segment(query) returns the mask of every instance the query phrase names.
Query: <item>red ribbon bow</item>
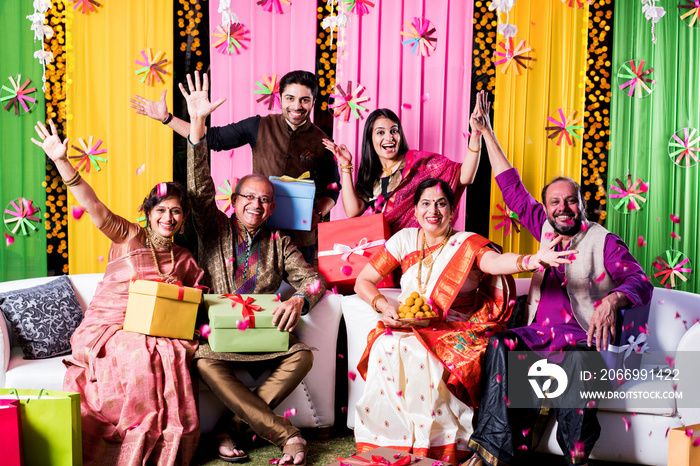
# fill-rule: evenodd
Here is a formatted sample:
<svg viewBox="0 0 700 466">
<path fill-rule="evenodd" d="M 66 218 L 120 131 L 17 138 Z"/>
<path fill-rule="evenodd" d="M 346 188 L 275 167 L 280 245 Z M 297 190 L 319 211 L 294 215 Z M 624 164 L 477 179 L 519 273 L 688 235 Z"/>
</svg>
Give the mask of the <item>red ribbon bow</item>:
<svg viewBox="0 0 700 466">
<path fill-rule="evenodd" d="M 224 294 L 220 296 L 226 298 L 227 298 L 233 301 L 232 307 L 235 307 L 236 303 L 241 304 L 243 308 L 242 311 L 242 317 L 249 319 L 249 328 L 255 328 L 255 319 L 254 312 L 261 311 L 262 307 L 261 306 L 252 304 L 255 299 L 249 296 L 245 300 L 240 294 L 236 293 L 237 294 Z"/>
<path fill-rule="evenodd" d="M 347 459 L 339 457 L 335 459 L 340 461 L 341 465 L 377 466 L 408 466 L 412 461 L 412 457 L 409 455 L 405 456 L 394 462 L 390 462 L 381 456 L 376 455 L 372 455 L 370 460 L 363 458 L 359 456 L 354 455 Z"/>
</svg>

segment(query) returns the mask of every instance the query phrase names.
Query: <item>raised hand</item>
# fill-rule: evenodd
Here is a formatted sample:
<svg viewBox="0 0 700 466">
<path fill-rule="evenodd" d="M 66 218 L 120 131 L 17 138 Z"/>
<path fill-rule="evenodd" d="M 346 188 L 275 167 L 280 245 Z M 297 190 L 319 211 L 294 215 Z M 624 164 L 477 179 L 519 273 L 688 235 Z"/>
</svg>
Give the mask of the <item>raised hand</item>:
<svg viewBox="0 0 700 466">
<path fill-rule="evenodd" d="M 348 165 L 352 164 L 352 155 L 345 145 L 343 143 L 339 146 L 335 144 L 332 140 L 328 139 L 323 139 L 322 142 L 327 149 L 333 154 L 337 161 L 342 165 Z"/>
<path fill-rule="evenodd" d="M 491 126 L 489 114 L 491 104 L 488 100 L 488 94 L 483 90 L 477 94 L 476 104 L 470 118 L 470 125 L 472 133 L 479 132 L 486 132 L 491 131 Z"/>
<path fill-rule="evenodd" d="M 554 240 L 547 244 L 542 246 L 535 255 L 533 255 L 528 263 L 529 267 L 543 266 L 556 267 L 563 264 L 568 264 L 572 263 L 572 259 L 569 258 L 578 253 L 577 250 L 556 251 L 555 248 L 557 244 L 561 243 L 563 236 L 557 236 Z"/>
<path fill-rule="evenodd" d="M 161 122 L 165 121 L 169 114 L 166 99 L 167 90 L 163 90 L 159 101 L 151 101 L 135 94 L 132 99 L 129 99 L 131 106 L 135 110 L 137 114 L 145 115 Z"/>
<path fill-rule="evenodd" d="M 226 101 L 225 97 L 213 103 L 209 102 L 208 93 L 209 84 L 207 74 L 204 72 L 203 83 L 200 80 L 199 72 L 195 70 L 194 75 L 195 79 L 193 84 L 191 75 L 187 73 L 187 79 L 188 89 L 185 89 L 182 83 L 178 85 L 187 103 L 188 111 L 191 119 L 201 118 L 205 118 Z"/>
<path fill-rule="evenodd" d="M 67 137 L 62 143 L 57 133 L 55 125 L 51 119 L 49 121 L 51 132 L 49 132 L 42 122 L 38 121 L 35 127 L 35 129 L 41 141 L 31 138 L 32 142 L 43 149 L 46 154 L 54 163 L 65 158 L 67 153 L 69 140 Z"/>
</svg>

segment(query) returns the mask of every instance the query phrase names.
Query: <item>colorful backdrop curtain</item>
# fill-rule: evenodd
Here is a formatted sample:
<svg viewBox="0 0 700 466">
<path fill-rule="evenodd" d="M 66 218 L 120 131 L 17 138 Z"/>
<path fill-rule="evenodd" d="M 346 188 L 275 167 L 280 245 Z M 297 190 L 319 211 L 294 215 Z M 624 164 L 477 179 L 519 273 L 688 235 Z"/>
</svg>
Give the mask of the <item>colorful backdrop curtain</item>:
<svg viewBox="0 0 700 466">
<path fill-rule="evenodd" d="M 253 93 L 262 89 L 255 83 L 266 84 L 265 77 L 279 81 L 283 75 L 292 70 L 303 70 L 314 73 L 315 67 L 317 12 L 316 1 L 292 2 L 291 6 L 282 3 L 284 14 L 265 11 L 257 2 L 232 2 L 232 8 L 247 31 L 244 36 L 249 40 L 241 41 L 240 54 L 222 54 L 212 46 L 210 50 L 211 62 L 211 101 L 224 97 L 228 100 L 211 115 L 211 126 L 223 126 L 258 114 L 263 116 L 272 113 L 281 113 L 280 107 L 276 105 L 269 109 L 266 102 L 256 102 L 265 95 Z M 234 180 L 252 172 L 252 158 L 249 146 L 244 146 L 233 151 L 211 153 L 211 168 L 216 187 L 221 187 L 228 180 L 233 187 Z M 215 34 L 222 21 L 222 15 L 218 11 L 219 1 L 209 1 L 210 34 Z M 216 37 L 209 37 L 211 44 L 216 43 Z"/>
<path fill-rule="evenodd" d="M 375 2 L 366 15 L 359 16 L 353 12 L 347 13 L 351 24 L 338 36 L 339 44 L 336 82 L 345 90 L 350 80 L 356 88 L 358 82 L 366 88 L 362 95 L 371 99 L 361 104 L 369 110 L 361 114 L 365 117 L 376 108 L 389 108 L 399 116 L 410 148 L 439 153 L 461 162 L 467 152 L 467 137 L 471 107 L 470 99 L 472 56 L 472 18 L 474 1 L 449 1 L 407 0 L 402 2 Z M 334 122 L 334 141 L 347 145 L 354 157 L 355 171 L 359 168 L 364 121 L 352 118 L 347 122 L 336 118 Z M 409 24 L 414 25 L 416 18 L 429 20 L 435 31 L 430 36 L 437 39 L 435 51 L 428 56 L 422 56 L 419 49 L 412 53 L 413 43 L 402 45 L 403 41 L 412 39 L 401 32 L 412 32 Z M 341 197 L 332 212 L 332 219 L 345 218 Z M 457 228 L 464 229 L 464 196 L 460 203 Z"/>
<path fill-rule="evenodd" d="M 695 269 L 700 258 L 697 240 L 700 223 L 698 216 L 699 165 L 693 159 L 698 156 L 698 131 L 700 127 L 700 90 L 698 84 L 700 77 L 700 41 L 697 18 L 693 27 L 689 27 L 679 16 L 691 10 L 677 8 L 677 4 L 689 4 L 681 1 L 665 4 L 667 14 L 656 27 L 657 44 L 653 45 L 650 27 L 645 20 L 639 2 L 615 2 L 614 29 L 610 165 L 608 180 L 608 228 L 624 239 L 655 285 L 667 275 L 663 263 L 658 266 L 653 265 L 659 255 L 668 262 L 665 251 L 672 250 L 682 253 L 690 261 L 676 269 Z M 627 188 L 627 174 L 632 175 L 632 182 L 640 178 L 648 185 L 648 191 L 638 193 L 648 201 L 639 211 L 624 198 L 612 198 L 618 194 L 616 178 Z M 644 63 L 640 76 L 655 82 L 637 80 L 634 84 L 645 97 L 629 97 L 630 83 L 622 91 L 619 87 L 636 78 L 618 77 L 620 68 L 633 60 L 637 68 L 642 59 Z M 675 284 L 677 289 L 698 292 L 700 281 L 696 272 L 679 271 L 665 280 L 664 285 Z M 681 146 L 687 142 L 689 149 L 685 155 Z M 671 220 L 672 214 L 678 216 L 678 224 Z M 683 128 L 691 128 L 687 139 Z M 671 141 L 671 152 L 676 154 L 673 158 L 668 154 Z M 671 138 L 675 134 L 679 136 L 680 142 Z M 642 83 L 652 90 L 649 95 Z M 685 168 L 687 160 L 692 166 Z M 623 200 L 618 209 L 614 207 Z"/>
<path fill-rule="evenodd" d="M 168 89 L 168 106 L 172 109 L 173 0 L 128 0 L 118 2 L 104 2 L 97 12 L 85 14 L 67 7 L 67 133 L 72 145 L 80 146 L 77 139 L 81 137 L 86 144 L 93 136 L 93 146 L 101 140 L 99 149 L 106 149 L 107 153 L 98 155 L 107 159 L 98 172 L 94 166 L 83 176 L 92 186 L 100 199 L 114 212 L 134 222 L 142 214 L 137 210 L 155 183 L 172 180 L 172 131 L 143 116 L 135 114 L 127 101 L 134 93 L 158 101 L 163 90 Z M 69 214 L 69 265 L 71 273 L 103 272 L 106 265 L 109 242 L 86 215 L 77 221 Z M 162 81 L 149 86 L 139 80 L 145 73 L 137 75 L 135 71 L 144 67 L 136 61 L 145 62 L 141 52 L 147 48 L 164 52 L 169 71 Z M 75 199 L 69 195 L 69 206 L 76 205 Z M 68 155 L 79 155 L 72 148 Z"/>
<path fill-rule="evenodd" d="M 37 101 L 30 113 L 24 113 L 22 107 L 16 116 L 13 105 L 8 112 L 4 108 L 11 100 L 3 101 L 0 110 L 0 203 L 4 218 L 11 219 L 11 214 L 4 213 L 6 209 L 16 213 L 16 208 L 8 204 L 20 197 L 31 199 L 40 210 L 37 222 L 31 221 L 36 229 L 26 236 L 11 232 L 16 222 L 11 222 L 9 230 L 3 221 L 0 249 L 0 281 L 28 278 L 46 275 L 46 232 L 43 219 L 46 209 L 45 180 L 47 159 L 43 152 L 29 140 L 37 136 L 33 128 L 35 123 L 45 119 L 45 107 L 42 86 L 42 66 L 33 56 L 35 51 L 41 49 L 41 41 L 34 42 L 34 33 L 30 28 L 32 24 L 25 17 L 34 13 L 32 2 L 24 1 L 0 2 L 0 40 L 3 45 L 3 54 L 0 63 L 0 85 L 13 89 L 7 78 L 22 75 L 22 85 L 28 77 L 32 82 L 26 89 L 35 88 L 36 92 L 28 94 Z M 8 245 L 4 234 L 11 234 L 15 242 Z M 10 95 L 3 87 L 2 96 Z"/>
<path fill-rule="evenodd" d="M 582 117 L 584 102 L 584 84 L 587 35 L 588 5 L 581 9 L 570 7 L 558 1 L 523 0 L 517 2 L 510 12 L 510 23 L 519 27 L 515 45 L 523 38 L 531 48 L 532 65 L 519 76 L 511 73 L 502 74 L 502 65 L 496 65 L 496 77 L 493 127 L 507 157 L 519 171 L 527 189 L 539 200 L 542 187 L 555 176 L 567 176 L 580 181 L 582 140 L 570 135 L 573 145 L 569 145 L 565 136 L 557 146 L 558 135 L 551 141 L 544 127 L 555 125 L 547 119 L 552 115 L 557 122 L 561 120 L 558 110 L 562 109 L 565 119 L 574 112 L 574 120 Z M 535 252 L 538 248 L 538 242 L 526 231 L 516 234 L 512 229 L 508 235 L 504 234 L 504 228 L 494 229 L 501 223 L 502 219 L 491 219 L 489 238 L 503 246 L 505 251 L 527 253 Z M 498 185 L 494 182 L 491 188 L 491 215 L 503 215 L 495 206 L 504 204 Z M 504 52 L 504 48 L 494 44 L 496 51 Z M 584 131 L 573 130 L 580 137 Z M 498 35 L 498 42 L 503 42 L 503 37 Z M 584 124 L 580 121 L 573 126 Z"/>
</svg>

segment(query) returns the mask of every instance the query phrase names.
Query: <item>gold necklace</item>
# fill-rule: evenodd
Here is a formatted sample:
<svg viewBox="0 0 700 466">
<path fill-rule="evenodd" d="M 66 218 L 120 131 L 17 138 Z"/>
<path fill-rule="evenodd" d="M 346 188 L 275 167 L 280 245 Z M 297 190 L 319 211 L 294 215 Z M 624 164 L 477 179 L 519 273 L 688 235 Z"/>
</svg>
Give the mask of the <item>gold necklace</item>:
<svg viewBox="0 0 700 466">
<path fill-rule="evenodd" d="M 403 160 L 403 158 L 401 158 L 388 167 L 382 167 L 381 169 L 387 176 L 391 176 L 393 171 L 393 168 Z"/>
<path fill-rule="evenodd" d="M 151 251 L 152 258 L 158 275 L 164 278 L 168 278 L 173 274 L 175 265 L 174 258 L 174 250 L 172 240 L 164 237 L 155 232 L 150 227 L 146 229 L 147 231 L 147 243 Z M 169 272 L 165 273 L 161 272 L 158 262 L 155 248 L 170 250 L 171 262 L 171 268 Z"/>
<path fill-rule="evenodd" d="M 433 266 L 435 261 L 427 244 L 425 233 L 423 231 L 423 238 L 419 260 L 417 277 L 418 285 L 418 290 L 421 295 L 425 295 L 432 271 Z M 426 246 L 429 252 L 428 257 L 430 258 L 429 262 L 426 257 L 426 259 L 428 270 L 424 285 L 422 282 L 422 265 L 424 261 Z M 435 255 L 436 258 L 443 250 L 452 232 L 451 226 L 448 233 L 443 240 L 439 249 Z"/>
</svg>

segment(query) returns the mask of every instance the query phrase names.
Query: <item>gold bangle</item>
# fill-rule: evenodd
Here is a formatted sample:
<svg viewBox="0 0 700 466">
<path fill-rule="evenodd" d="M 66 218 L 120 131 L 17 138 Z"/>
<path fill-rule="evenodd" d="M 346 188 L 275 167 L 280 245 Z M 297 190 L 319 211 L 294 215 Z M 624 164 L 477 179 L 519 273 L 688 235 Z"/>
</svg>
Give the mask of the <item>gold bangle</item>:
<svg viewBox="0 0 700 466">
<path fill-rule="evenodd" d="M 378 300 L 384 298 L 386 301 L 386 297 L 380 293 L 379 293 L 372 299 L 371 304 L 372 307 L 374 311 L 380 314 L 382 314 L 382 312 L 381 311 L 377 309 L 377 304 Z"/>
<path fill-rule="evenodd" d="M 478 147 L 476 150 L 472 149 L 468 144 L 468 149 L 471 153 L 472 152 L 476 154 L 479 154 L 481 149 L 481 147 Z"/>
<path fill-rule="evenodd" d="M 341 169 L 341 172 L 346 173 L 352 174 L 353 172 L 353 170 L 351 169 Z"/>
<path fill-rule="evenodd" d="M 65 185 L 68 187 L 72 187 L 77 185 L 79 184 L 81 180 L 81 176 L 79 171 L 76 171 L 74 175 L 74 176 L 67 180 L 63 180 Z"/>
<path fill-rule="evenodd" d="M 354 165 L 352 164 L 348 164 L 346 165 L 340 165 L 340 168 L 343 169 L 348 169 L 352 170 L 354 167 Z"/>
<path fill-rule="evenodd" d="M 523 262 L 525 255 L 522 255 L 522 254 L 517 257 L 515 265 L 517 270 L 520 272 L 525 272 L 526 270 L 523 265 Z"/>
</svg>

